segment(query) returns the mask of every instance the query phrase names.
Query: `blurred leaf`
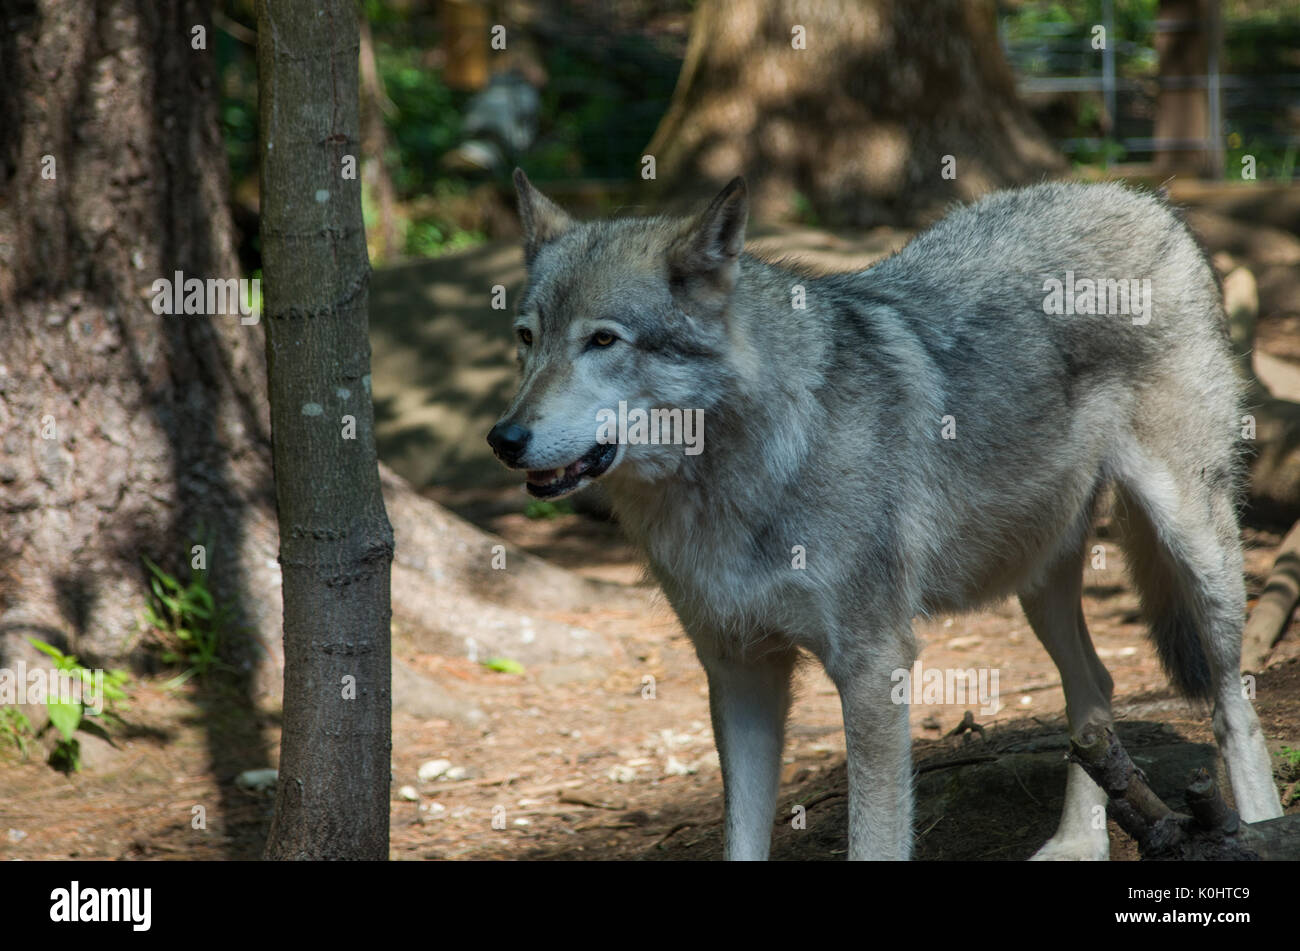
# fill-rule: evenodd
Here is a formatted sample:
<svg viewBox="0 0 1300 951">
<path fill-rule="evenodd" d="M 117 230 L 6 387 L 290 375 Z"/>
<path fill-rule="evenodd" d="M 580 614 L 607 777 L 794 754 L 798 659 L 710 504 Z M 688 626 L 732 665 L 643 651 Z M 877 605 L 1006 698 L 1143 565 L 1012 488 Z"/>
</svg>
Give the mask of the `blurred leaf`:
<svg viewBox="0 0 1300 951">
<path fill-rule="evenodd" d="M 512 659 L 498 657 L 496 658 L 490 658 L 483 662 L 483 666 L 494 671 L 513 674 L 523 674 L 525 670 L 524 666 L 520 663 Z"/>
<path fill-rule="evenodd" d="M 49 713 L 50 720 L 66 741 L 71 739 L 82 719 L 82 709 L 81 704 L 61 701 L 47 701 L 46 705 Z"/>
</svg>

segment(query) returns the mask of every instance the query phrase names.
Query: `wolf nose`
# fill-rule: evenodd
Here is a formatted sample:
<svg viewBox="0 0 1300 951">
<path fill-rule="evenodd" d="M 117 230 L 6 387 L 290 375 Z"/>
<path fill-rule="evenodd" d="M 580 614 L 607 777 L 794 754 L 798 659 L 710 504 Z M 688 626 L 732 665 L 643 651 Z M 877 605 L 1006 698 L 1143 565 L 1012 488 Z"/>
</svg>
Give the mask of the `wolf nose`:
<svg viewBox="0 0 1300 951">
<path fill-rule="evenodd" d="M 487 440 L 495 453 L 502 461 L 508 464 L 514 464 L 522 455 L 531 436 L 530 430 L 525 427 L 515 423 L 504 424 L 499 422 L 491 430 L 488 435 Z"/>
</svg>

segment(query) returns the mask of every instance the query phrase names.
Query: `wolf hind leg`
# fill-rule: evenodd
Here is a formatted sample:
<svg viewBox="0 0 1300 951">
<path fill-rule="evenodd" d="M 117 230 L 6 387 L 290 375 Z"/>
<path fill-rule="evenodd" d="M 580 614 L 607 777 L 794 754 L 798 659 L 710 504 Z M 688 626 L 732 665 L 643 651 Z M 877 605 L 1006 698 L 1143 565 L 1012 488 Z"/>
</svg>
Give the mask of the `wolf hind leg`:
<svg viewBox="0 0 1300 951">
<path fill-rule="evenodd" d="M 1076 554 L 1061 558 L 1035 588 L 1020 593 L 1021 604 L 1033 630 L 1050 655 L 1062 677 L 1069 728 L 1075 735 L 1087 724 L 1110 725 L 1113 681 L 1095 652 L 1081 611 L 1082 555 Z M 1078 764 L 1071 763 L 1068 768 L 1065 802 L 1058 828 L 1052 837 L 1032 856 L 1032 860 L 1108 860 L 1109 839 L 1106 821 L 1106 793 L 1092 781 Z"/>
<path fill-rule="evenodd" d="M 1170 468 L 1149 456 L 1134 454 L 1117 489 L 1117 512 L 1132 574 L 1162 662 L 1177 688 L 1191 700 L 1214 700 L 1213 727 L 1227 770 L 1236 806 L 1245 822 L 1255 822 L 1282 815 L 1264 734 L 1240 678 L 1240 656 L 1245 600 L 1240 541 L 1229 479 L 1197 477 L 1208 468 L 1175 478 Z"/>
</svg>

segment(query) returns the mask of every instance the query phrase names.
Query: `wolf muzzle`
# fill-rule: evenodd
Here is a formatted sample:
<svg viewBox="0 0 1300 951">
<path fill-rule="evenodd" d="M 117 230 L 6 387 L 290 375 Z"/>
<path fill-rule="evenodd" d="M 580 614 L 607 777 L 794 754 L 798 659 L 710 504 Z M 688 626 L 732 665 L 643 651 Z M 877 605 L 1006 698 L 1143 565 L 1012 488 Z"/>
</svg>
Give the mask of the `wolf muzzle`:
<svg viewBox="0 0 1300 951">
<path fill-rule="evenodd" d="M 488 433 L 487 440 L 495 455 L 505 464 L 512 467 L 516 465 L 525 451 L 532 435 L 529 429 L 519 424 L 499 422 Z"/>
</svg>

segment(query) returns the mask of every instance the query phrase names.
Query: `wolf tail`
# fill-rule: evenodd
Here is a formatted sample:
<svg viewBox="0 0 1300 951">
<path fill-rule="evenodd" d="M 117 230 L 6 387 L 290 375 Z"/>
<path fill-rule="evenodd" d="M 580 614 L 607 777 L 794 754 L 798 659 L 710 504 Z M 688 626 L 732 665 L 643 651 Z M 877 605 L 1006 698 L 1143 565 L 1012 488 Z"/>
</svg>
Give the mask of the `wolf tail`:
<svg viewBox="0 0 1300 951">
<path fill-rule="evenodd" d="M 1145 496 L 1131 485 L 1118 488 L 1116 511 L 1132 577 L 1161 663 L 1175 688 L 1188 699 L 1205 702 L 1215 695 L 1216 677 L 1238 675 L 1245 596 L 1235 510 L 1231 492 L 1215 491 L 1202 481 L 1190 489 L 1204 498 L 1184 498 L 1177 510 L 1199 513 L 1198 525 L 1182 519 L 1153 494 Z M 1214 525 L 1205 524 L 1205 512 L 1209 511 Z"/>
</svg>

